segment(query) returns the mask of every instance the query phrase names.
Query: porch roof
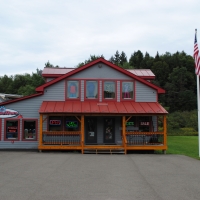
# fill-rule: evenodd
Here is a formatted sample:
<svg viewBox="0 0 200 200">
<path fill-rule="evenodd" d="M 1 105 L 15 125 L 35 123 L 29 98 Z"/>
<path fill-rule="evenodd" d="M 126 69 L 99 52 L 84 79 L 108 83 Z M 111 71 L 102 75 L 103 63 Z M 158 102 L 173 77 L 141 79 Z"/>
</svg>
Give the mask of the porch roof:
<svg viewBox="0 0 200 200">
<path fill-rule="evenodd" d="M 106 102 L 86 101 L 82 102 L 78 101 L 43 101 L 43 102 L 39 110 L 39 113 L 47 114 L 48 113 L 83 113 L 88 114 L 86 113 L 95 114 L 167 114 L 168 112 L 157 102 Z"/>
</svg>

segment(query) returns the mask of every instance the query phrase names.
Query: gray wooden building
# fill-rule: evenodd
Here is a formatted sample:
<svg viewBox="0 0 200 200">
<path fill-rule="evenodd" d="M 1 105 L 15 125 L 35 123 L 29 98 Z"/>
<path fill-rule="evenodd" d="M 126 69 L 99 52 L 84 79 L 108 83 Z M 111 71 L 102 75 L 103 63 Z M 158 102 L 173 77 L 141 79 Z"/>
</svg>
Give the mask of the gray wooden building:
<svg viewBox="0 0 200 200">
<path fill-rule="evenodd" d="M 122 152 L 126 153 L 130 150 L 161 150 L 166 151 L 167 147 L 167 126 L 166 119 L 167 111 L 158 103 L 158 95 L 166 92 L 151 82 L 155 77 L 151 70 L 126 70 L 117 66 L 102 58 L 100 58 L 79 68 L 44 68 L 43 75 L 47 82 L 36 89 L 36 94 L 5 102 L 0 103 L 0 149 L 27 149 L 50 150 L 79 150 L 83 153 L 90 152 Z"/>
</svg>

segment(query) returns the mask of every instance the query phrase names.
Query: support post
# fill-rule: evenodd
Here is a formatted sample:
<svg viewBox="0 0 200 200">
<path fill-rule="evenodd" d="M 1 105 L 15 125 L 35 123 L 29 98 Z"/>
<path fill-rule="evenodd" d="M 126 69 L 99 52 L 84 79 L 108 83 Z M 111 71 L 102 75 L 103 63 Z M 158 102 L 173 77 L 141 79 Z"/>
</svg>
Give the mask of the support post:
<svg viewBox="0 0 200 200">
<path fill-rule="evenodd" d="M 126 123 L 125 116 L 123 116 L 122 119 L 122 133 L 123 139 L 123 143 L 125 154 L 127 154 L 126 143 L 126 133 L 125 135 L 126 129 L 126 125 L 125 127 Z"/>
<path fill-rule="evenodd" d="M 164 132 L 164 146 L 167 147 L 167 117 L 165 114 L 163 117 L 163 124 L 164 128 L 163 126 Z"/>
<path fill-rule="evenodd" d="M 83 155 L 84 153 L 84 115 L 81 115 L 81 140 L 82 150 L 81 151 Z"/>
<path fill-rule="evenodd" d="M 42 138 L 43 124 L 43 116 L 44 115 L 40 114 L 40 123 L 39 136 L 39 146 L 43 145 L 42 144 Z"/>
</svg>

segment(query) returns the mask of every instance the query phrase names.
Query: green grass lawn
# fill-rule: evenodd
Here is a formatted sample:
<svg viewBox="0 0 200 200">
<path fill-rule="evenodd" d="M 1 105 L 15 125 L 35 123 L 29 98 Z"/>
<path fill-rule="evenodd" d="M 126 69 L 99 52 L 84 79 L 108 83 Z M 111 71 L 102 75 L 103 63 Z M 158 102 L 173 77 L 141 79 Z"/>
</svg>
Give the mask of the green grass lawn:
<svg viewBox="0 0 200 200">
<path fill-rule="evenodd" d="M 185 155 L 193 158 L 200 159 L 199 157 L 198 136 L 168 136 L 167 139 L 167 146 L 168 144 L 167 154 L 174 154 Z"/>
</svg>

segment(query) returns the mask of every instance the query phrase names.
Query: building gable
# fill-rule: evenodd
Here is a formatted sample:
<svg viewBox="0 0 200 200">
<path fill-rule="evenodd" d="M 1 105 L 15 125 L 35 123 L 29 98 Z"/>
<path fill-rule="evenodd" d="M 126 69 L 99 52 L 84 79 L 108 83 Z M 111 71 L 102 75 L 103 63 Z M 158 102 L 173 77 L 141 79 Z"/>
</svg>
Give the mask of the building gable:
<svg viewBox="0 0 200 200">
<path fill-rule="evenodd" d="M 62 80 L 67 78 L 74 77 L 81 77 L 78 75 L 81 71 L 83 76 L 84 73 L 86 77 L 87 71 L 91 73 L 92 70 L 93 71 L 93 75 L 97 74 L 99 74 L 95 72 L 95 69 L 99 68 L 99 70 L 101 76 L 107 74 L 101 70 L 100 69 L 107 67 L 113 69 L 117 72 L 121 73 L 120 76 L 126 76 L 136 80 L 156 90 L 157 90 L 158 93 L 165 93 L 165 90 L 157 86 L 156 86 L 148 81 L 145 80 L 118 66 L 117 66 L 110 62 L 102 58 L 100 58 L 96 60 L 81 67 L 71 71 L 45 84 L 37 88 L 36 89 L 37 92 L 43 92 L 45 88 Z M 115 76 L 111 73 L 109 77 L 110 78 L 113 76 Z M 88 71 L 89 68 L 93 68 L 92 69 L 91 71 Z M 91 78 L 93 78 L 92 76 Z"/>
</svg>

